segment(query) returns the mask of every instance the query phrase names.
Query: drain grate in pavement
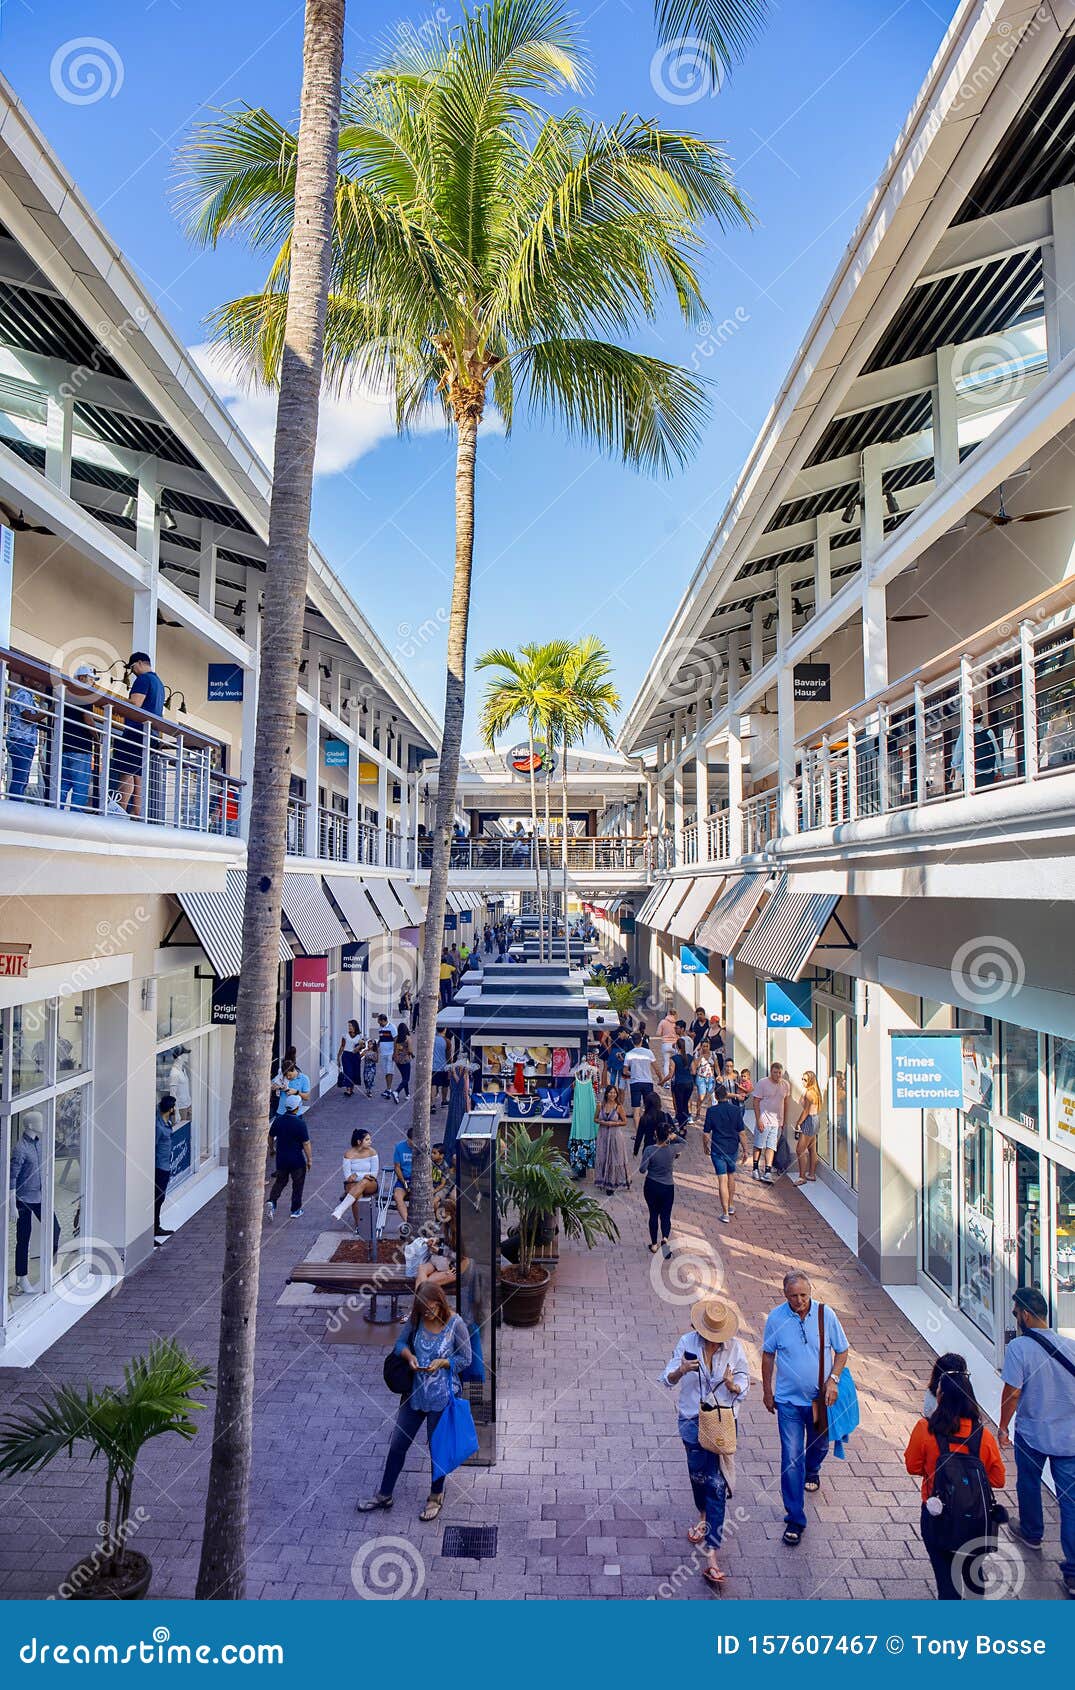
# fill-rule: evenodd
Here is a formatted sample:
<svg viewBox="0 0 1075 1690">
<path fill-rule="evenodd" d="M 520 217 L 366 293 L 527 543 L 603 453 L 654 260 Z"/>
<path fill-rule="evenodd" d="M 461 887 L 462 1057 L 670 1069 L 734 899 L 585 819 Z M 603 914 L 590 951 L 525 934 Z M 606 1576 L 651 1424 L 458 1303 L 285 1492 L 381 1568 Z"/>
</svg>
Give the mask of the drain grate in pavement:
<svg viewBox="0 0 1075 1690">
<path fill-rule="evenodd" d="M 441 1552 L 442 1558 L 469 1558 L 478 1560 L 497 1557 L 498 1527 L 472 1527 L 450 1526 L 444 1529 Z"/>
</svg>

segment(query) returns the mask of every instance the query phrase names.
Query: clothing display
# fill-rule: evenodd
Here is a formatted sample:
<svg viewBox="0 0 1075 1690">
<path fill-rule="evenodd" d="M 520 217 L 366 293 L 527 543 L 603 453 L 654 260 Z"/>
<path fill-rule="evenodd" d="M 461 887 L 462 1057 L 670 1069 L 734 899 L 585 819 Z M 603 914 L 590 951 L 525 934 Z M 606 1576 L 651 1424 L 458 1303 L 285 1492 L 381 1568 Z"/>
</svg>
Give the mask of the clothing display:
<svg viewBox="0 0 1075 1690">
<path fill-rule="evenodd" d="M 597 1134 L 595 1093 L 594 1086 L 597 1071 L 584 1062 L 576 1072 L 571 1121 L 571 1131 L 568 1148 L 569 1161 L 574 1171 L 581 1175 L 594 1166 Z"/>
<path fill-rule="evenodd" d="M 443 1138 L 445 1160 L 448 1164 L 453 1160 L 457 1138 L 462 1121 L 470 1106 L 469 1076 L 466 1068 L 456 1065 L 450 1070 L 448 1112 Z"/>
</svg>

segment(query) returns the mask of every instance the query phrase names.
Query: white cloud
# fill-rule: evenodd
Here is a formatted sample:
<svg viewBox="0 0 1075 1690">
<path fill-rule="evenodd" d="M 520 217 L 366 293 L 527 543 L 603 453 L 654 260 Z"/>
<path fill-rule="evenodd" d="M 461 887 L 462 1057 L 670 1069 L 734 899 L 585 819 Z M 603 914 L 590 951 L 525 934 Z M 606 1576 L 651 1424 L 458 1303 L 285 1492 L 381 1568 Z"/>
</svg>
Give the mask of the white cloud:
<svg viewBox="0 0 1075 1690">
<path fill-rule="evenodd" d="M 326 476 L 344 471 L 386 439 L 396 435 L 392 398 L 369 387 L 358 387 L 344 398 L 326 392 L 322 395 L 314 474 Z M 190 347 L 190 354 L 228 408 L 236 424 L 267 465 L 272 465 L 276 406 L 275 393 L 249 386 L 236 374 L 224 349 L 207 342 Z M 443 422 L 432 408 L 412 429 L 413 433 L 428 434 L 443 430 Z"/>
</svg>

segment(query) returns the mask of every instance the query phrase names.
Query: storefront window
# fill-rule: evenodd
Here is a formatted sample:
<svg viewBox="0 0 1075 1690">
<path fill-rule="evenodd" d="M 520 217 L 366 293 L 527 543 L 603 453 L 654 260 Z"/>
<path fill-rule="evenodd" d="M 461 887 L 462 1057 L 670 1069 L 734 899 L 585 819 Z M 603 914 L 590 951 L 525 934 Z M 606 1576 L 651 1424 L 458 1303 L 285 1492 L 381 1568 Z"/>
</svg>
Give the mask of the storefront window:
<svg viewBox="0 0 1075 1690">
<path fill-rule="evenodd" d="M 203 1145 L 207 1142 L 209 1114 L 207 1075 L 209 1051 L 209 1037 L 202 1035 L 184 1043 L 158 1051 L 156 1060 L 157 1098 L 167 1094 L 175 1098 L 176 1121 L 171 1140 L 171 1180 L 174 1187 L 191 1174 L 204 1154 Z"/>
<path fill-rule="evenodd" d="M 48 1083 L 51 1035 L 52 1005 L 44 999 L 14 1007 L 11 1013 L 12 1095 L 21 1095 L 38 1090 Z"/>
<path fill-rule="evenodd" d="M 86 1036 L 87 1007 L 84 994 L 77 994 L 59 1000 L 57 1012 L 57 1036 L 56 1077 L 58 1081 L 75 1074 L 83 1073 L 89 1065 L 88 1040 Z"/>
<path fill-rule="evenodd" d="M 55 1146 L 53 1160 L 53 1199 L 60 1249 L 70 1248 L 81 1234 L 82 1194 L 85 1182 L 83 1165 L 90 1124 L 89 1112 L 90 1088 L 85 1085 L 75 1087 L 58 1095 L 55 1105 Z"/>
<path fill-rule="evenodd" d="M 954 1260 L 953 1156 L 955 1136 L 956 1112 L 949 1110 L 924 1110 L 923 1115 L 923 1265 L 927 1274 L 950 1296 L 953 1290 Z"/>
<path fill-rule="evenodd" d="M 994 1333 L 993 1301 L 994 1228 L 993 1177 L 993 1136 L 988 1114 L 976 1109 L 960 1116 L 962 1176 L 962 1203 L 959 1234 L 959 1307 L 990 1338 Z"/>
<path fill-rule="evenodd" d="M 1036 1031 L 1005 1024 L 1000 1029 L 1001 1107 L 1004 1114 L 1032 1130 L 1037 1130 L 1039 1123 L 1039 1036 Z"/>
<path fill-rule="evenodd" d="M 1048 1122 L 1050 1139 L 1075 1150 L 1075 1041 L 1057 1037 L 1049 1039 L 1050 1051 Z"/>
<path fill-rule="evenodd" d="M 193 968 L 160 977 L 158 982 L 156 1038 L 158 1042 L 181 1035 L 209 1022 L 211 1017 L 211 999 L 212 981 L 207 977 L 198 975 Z"/>
<path fill-rule="evenodd" d="M 1054 1260 L 1052 1294 L 1054 1324 L 1057 1331 L 1068 1338 L 1075 1337 L 1075 1172 L 1054 1165 L 1053 1217 Z"/>
<path fill-rule="evenodd" d="M 15 1114 L 11 1121 L 9 1174 L 8 1259 L 7 1263 L 8 1305 L 10 1312 L 21 1311 L 46 1288 L 46 1275 L 41 1258 L 43 1229 L 47 1213 L 46 1203 L 49 1143 L 52 1121 L 51 1104 L 46 1101 Z"/>
</svg>

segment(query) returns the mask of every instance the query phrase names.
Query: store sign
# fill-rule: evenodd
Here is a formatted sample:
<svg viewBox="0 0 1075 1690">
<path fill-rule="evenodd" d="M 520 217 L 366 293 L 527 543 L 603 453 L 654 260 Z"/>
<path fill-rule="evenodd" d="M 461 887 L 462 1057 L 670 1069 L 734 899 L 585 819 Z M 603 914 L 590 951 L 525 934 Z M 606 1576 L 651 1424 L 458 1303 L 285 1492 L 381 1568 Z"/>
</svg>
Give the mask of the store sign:
<svg viewBox="0 0 1075 1690">
<path fill-rule="evenodd" d="M 227 702 L 242 701 L 244 694 L 244 674 L 241 666 L 228 663 L 209 663 L 207 667 L 207 702 Z"/>
<path fill-rule="evenodd" d="M 461 918 L 461 922 L 464 924 L 470 924 L 473 920 L 473 912 L 469 908 L 460 912 Z"/>
<path fill-rule="evenodd" d="M 211 1013 L 211 1025 L 216 1026 L 232 1026 L 236 1025 L 237 999 L 239 982 L 238 977 L 215 979 L 212 990 Z"/>
<path fill-rule="evenodd" d="M 348 767 L 348 743 L 335 739 L 326 739 L 324 746 L 324 766 L 329 767 Z"/>
<path fill-rule="evenodd" d="M 709 950 L 699 947 L 685 944 L 680 946 L 680 969 L 682 973 L 707 975 L 709 971 Z"/>
<path fill-rule="evenodd" d="M 796 702 L 829 702 L 831 698 L 831 666 L 827 664 L 798 664 L 793 667 L 793 697 Z"/>
<path fill-rule="evenodd" d="M 446 913 L 444 917 L 444 930 L 447 932 L 455 932 L 457 927 L 457 919 L 455 913 Z"/>
<path fill-rule="evenodd" d="M 1066 1039 L 1055 1038 L 1052 1042 L 1053 1049 L 1052 1072 L 1052 1107 L 1050 1113 L 1050 1136 L 1057 1142 L 1075 1150 L 1075 1043 Z"/>
<path fill-rule="evenodd" d="M 365 941 L 346 944 L 341 947 L 341 972 L 364 972 L 368 970 L 369 956 L 369 943 Z"/>
<path fill-rule="evenodd" d="M 891 1068 L 892 1107 L 897 1109 L 962 1108 L 964 1101 L 963 1042 L 959 1032 L 932 1034 L 914 1031 L 891 1034 Z"/>
<path fill-rule="evenodd" d="M 810 981 L 796 982 L 781 980 L 766 982 L 765 993 L 766 1023 L 770 1029 L 809 1029 L 812 1025 L 812 985 Z"/>
<path fill-rule="evenodd" d="M 505 755 L 506 766 L 514 778 L 529 781 L 532 772 L 537 780 L 551 780 L 555 774 L 557 766 L 557 755 L 540 741 L 535 741 L 532 752 L 529 743 L 518 744 Z"/>
<path fill-rule="evenodd" d="M 173 1128 L 170 1139 L 170 1176 L 173 1181 L 192 1168 L 192 1124 L 189 1120 Z"/>
<path fill-rule="evenodd" d="M 0 942 L 0 978 L 13 979 L 27 979 L 29 972 L 29 957 L 31 948 L 29 944 L 6 943 Z"/>
<path fill-rule="evenodd" d="M 293 964 L 292 982 L 293 990 L 297 993 L 326 993 L 328 988 L 328 956 L 296 958 Z"/>
<path fill-rule="evenodd" d="M 629 911 L 621 914 L 619 918 L 619 926 L 621 934 L 626 935 L 631 935 L 635 933 L 636 929 L 636 918 L 634 913 Z"/>
<path fill-rule="evenodd" d="M 398 937 L 401 944 L 417 950 L 419 946 L 419 928 L 412 926 L 406 926 L 399 930 Z"/>
</svg>

